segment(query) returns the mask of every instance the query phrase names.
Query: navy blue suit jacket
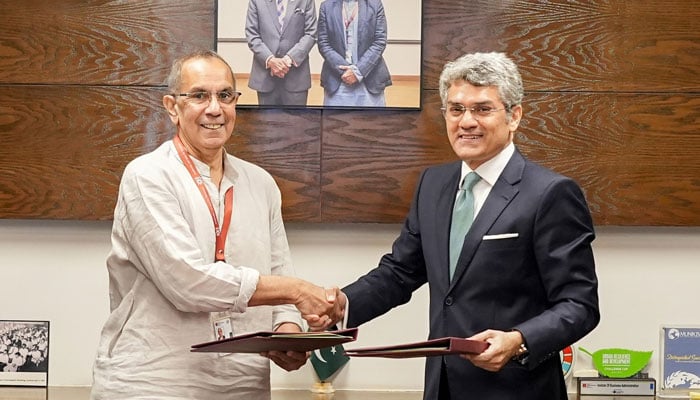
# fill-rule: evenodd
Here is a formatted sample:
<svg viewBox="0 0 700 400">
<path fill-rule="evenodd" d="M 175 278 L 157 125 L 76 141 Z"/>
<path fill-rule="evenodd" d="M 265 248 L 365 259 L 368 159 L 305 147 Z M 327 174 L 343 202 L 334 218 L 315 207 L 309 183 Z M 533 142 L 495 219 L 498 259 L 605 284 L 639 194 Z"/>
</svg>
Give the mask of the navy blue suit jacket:
<svg viewBox="0 0 700 400">
<path fill-rule="evenodd" d="M 511 361 L 500 372 L 488 372 L 457 356 L 444 357 L 452 399 L 499 400 L 566 400 L 566 390 L 558 352 L 590 332 L 599 322 L 597 282 L 591 245 L 594 235 L 592 221 L 583 193 L 574 181 L 528 161 L 516 150 L 485 201 L 465 239 L 453 281 L 448 279 L 449 238 L 451 215 L 460 176 L 461 161 L 429 168 L 421 175 L 409 213 L 391 252 L 382 257 L 378 267 L 343 289 L 350 301 L 348 325 L 353 328 L 409 301 L 413 291 L 428 282 L 430 295 L 430 338 L 449 336 L 468 337 L 486 329 L 509 330 L 516 329 L 522 332 L 530 352 L 526 365 Z M 429 357 L 426 362 L 425 399 L 437 399 L 442 357 Z"/>
</svg>

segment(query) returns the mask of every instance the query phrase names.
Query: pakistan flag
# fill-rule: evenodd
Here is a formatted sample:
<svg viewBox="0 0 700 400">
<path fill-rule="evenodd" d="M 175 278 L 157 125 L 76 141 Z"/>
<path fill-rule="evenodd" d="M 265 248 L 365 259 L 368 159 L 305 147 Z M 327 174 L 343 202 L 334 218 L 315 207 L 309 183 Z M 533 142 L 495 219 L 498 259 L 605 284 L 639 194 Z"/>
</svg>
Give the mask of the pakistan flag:
<svg viewBox="0 0 700 400">
<path fill-rule="evenodd" d="M 325 382 L 339 370 L 349 361 L 349 357 L 345 355 L 343 345 L 337 345 L 313 351 L 310 358 L 314 369 L 320 381 Z"/>
</svg>

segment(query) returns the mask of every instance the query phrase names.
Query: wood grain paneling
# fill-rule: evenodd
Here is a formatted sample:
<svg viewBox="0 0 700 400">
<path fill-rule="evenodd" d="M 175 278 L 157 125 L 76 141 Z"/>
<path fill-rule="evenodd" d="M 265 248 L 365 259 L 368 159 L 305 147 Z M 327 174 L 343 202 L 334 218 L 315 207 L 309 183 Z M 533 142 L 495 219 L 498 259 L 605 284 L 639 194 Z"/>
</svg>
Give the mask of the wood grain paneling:
<svg viewBox="0 0 700 400">
<path fill-rule="evenodd" d="M 515 140 L 522 152 L 532 159 L 575 179 L 583 186 L 596 223 L 600 225 L 700 225 L 700 163 L 697 156 L 700 152 L 700 132 L 697 125 L 700 120 L 700 95 L 664 94 L 568 93 L 538 93 L 527 96 L 524 120 Z"/>
<path fill-rule="evenodd" d="M 139 155 L 152 150 L 175 132 L 160 103 L 162 89 L 130 87 L 85 87 L 52 85 L 48 86 L 0 86 L 0 216 L 4 218 L 81 219 L 108 219 L 112 217 L 120 176 L 127 162 Z"/>
<path fill-rule="evenodd" d="M 700 225 L 700 111 L 700 8 L 687 1 L 565 0 L 551 1 L 423 0 L 423 110 L 275 110 L 241 109 L 228 151 L 267 169 L 276 179 L 283 193 L 283 211 L 286 221 L 339 222 L 401 222 L 406 212 L 420 171 L 427 166 L 455 159 L 445 136 L 444 122 L 439 112 L 438 77 L 445 62 L 471 51 L 506 51 L 520 66 L 526 90 L 525 116 L 515 140 L 524 155 L 580 182 L 586 192 L 597 225 Z M 119 178 L 126 163 L 170 137 L 173 129 L 161 110 L 162 85 L 173 59 L 195 48 L 215 46 L 215 1 L 153 0 L 140 1 L 0 0 L 0 189 L 0 218 L 111 219 Z"/>
<path fill-rule="evenodd" d="M 423 72 L 425 88 L 436 89 L 439 75 L 445 61 L 454 59 L 465 53 L 477 51 L 506 51 L 520 66 L 527 91 L 566 91 L 570 90 L 626 92 L 630 91 L 653 92 L 700 91 L 700 7 L 685 0 L 670 0 L 662 2 L 651 0 L 515 1 L 493 1 L 483 0 L 467 1 L 432 0 L 424 1 Z"/>
<path fill-rule="evenodd" d="M 700 221 L 700 133 L 696 127 L 700 117 L 700 95 L 672 95 L 572 93 L 535 93 L 526 96 L 524 117 L 515 141 L 521 151 L 529 158 L 575 179 L 584 187 L 597 225 L 692 225 Z M 424 111 L 412 115 L 406 112 L 366 114 L 360 119 L 350 113 L 324 114 L 323 181 L 323 217 L 334 221 L 396 222 L 401 220 L 408 209 L 418 173 L 426 166 L 455 159 L 445 135 L 444 121 L 439 111 L 439 97 L 434 90 L 424 101 Z"/>
<path fill-rule="evenodd" d="M 322 222 L 320 208 L 320 189 L 321 127 L 320 110 L 260 110 L 240 109 L 238 113 L 234 134 L 227 149 L 230 153 L 261 166 L 274 176 L 283 194 L 283 217 L 289 221 Z"/>
<path fill-rule="evenodd" d="M 0 83 L 40 83 L 112 85 L 163 85 L 172 61 L 184 53 L 200 48 L 213 48 L 215 41 L 215 1 L 156 0 L 142 1 L 74 0 L 30 0 L 24 1 L 0 0 L 1 25 L 0 34 Z"/>
<path fill-rule="evenodd" d="M 330 111 L 324 112 L 323 126 L 322 213 L 324 220 L 343 222 L 400 222 L 406 214 L 419 173 L 427 166 L 456 158 L 445 136 L 444 124 L 439 108 L 439 98 L 423 99 L 424 110 L 420 111 Z"/>
</svg>

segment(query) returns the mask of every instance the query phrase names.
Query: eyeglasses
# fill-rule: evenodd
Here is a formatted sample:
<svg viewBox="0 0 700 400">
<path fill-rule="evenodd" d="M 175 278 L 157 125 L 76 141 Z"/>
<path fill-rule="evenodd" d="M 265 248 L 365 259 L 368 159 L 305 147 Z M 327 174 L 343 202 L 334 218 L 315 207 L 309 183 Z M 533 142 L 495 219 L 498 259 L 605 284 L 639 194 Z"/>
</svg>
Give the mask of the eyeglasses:
<svg viewBox="0 0 700 400">
<path fill-rule="evenodd" d="M 490 106 L 482 105 L 478 105 L 470 107 L 466 107 L 461 104 L 453 104 L 447 107 L 441 107 L 441 110 L 445 117 L 448 117 L 454 119 L 461 119 L 467 110 L 470 114 L 475 120 L 478 120 L 490 117 L 494 113 L 499 111 L 506 110 L 506 108 L 495 108 Z"/>
<path fill-rule="evenodd" d="M 209 104 L 211 100 L 213 94 L 216 96 L 218 102 L 224 104 L 230 104 L 235 103 L 241 94 L 239 91 L 233 91 L 226 90 L 213 93 L 209 92 L 205 91 L 197 91 L 193 92 L 185 93 L 174 94 L 174 96 L 186 97 L 187 101 L 193 104 L 200 105 Z"/>
</svg>

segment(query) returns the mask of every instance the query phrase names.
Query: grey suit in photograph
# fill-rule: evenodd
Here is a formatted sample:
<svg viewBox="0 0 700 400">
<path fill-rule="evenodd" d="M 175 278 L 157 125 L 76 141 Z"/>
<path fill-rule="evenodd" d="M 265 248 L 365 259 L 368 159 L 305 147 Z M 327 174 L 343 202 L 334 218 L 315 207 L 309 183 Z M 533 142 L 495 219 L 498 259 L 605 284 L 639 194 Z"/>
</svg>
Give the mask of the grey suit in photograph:
<svg viewBox="0 0 700 400">
<path fill-rule="evenodd" d="M 317 25 L 315 0 L 289 0 L 285 17 L 281 26 L 278 20 L 275 0 L 250 0 L 246 19 L 245 34 L 248 45 L 254 56 L 248 85 L 251 89 L 264 93 L 268 93 L 278 90 L 290 92 L 307 92 L 311 87 L 311 80 L 309 60 L 309 54 L 316 42 Z M 288 54 L 295 64 L 283 78 L 274 77 L 266 67 L 266 62 L 270 56 L 281 58 Z"/>
</svg>

